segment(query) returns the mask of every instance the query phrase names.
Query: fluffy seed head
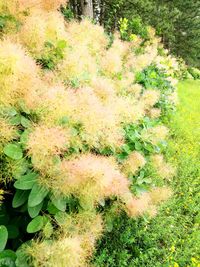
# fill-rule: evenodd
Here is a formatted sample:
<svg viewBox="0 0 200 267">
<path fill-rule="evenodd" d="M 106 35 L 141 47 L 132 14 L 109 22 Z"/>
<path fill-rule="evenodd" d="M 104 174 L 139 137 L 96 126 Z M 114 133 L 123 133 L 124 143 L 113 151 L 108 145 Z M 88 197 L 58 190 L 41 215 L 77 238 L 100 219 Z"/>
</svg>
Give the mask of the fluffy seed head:
<svg viewBox="0 0 200 267">
<path fill-rule="evenodd" d="M 60 127 L 49 128 L 45 126 L 41 126 L 39 125 L 34 128 L 32 132 L 29 136 L 29 139 L 27 145 L 28 152 L 32 159 L 34 166 L 42 172 L 48 173 L 50 170 L 54 165 L 53 163 L 56 156 L 58 156 L 63 152 L 66 150 L 69 145 L 69 136 L 66 130 L 65 130 Z"/>
<path fill-rule="evenodd" d="M 82 211 L 76 214 L 68 215 L 68 219 L 64 221 L 64 223 L 62 225 L 66 232 L 69 236 L 78 235 L 80 236 L 85 234 L 89 232 L 95 236 L 96 237 L 97 237 L 102 233 L 103 227 L 103 220 L 100 214 L 95 213 L 97 212 L 91 211 Z"/>
<path fill-rule="evenodd" d="M 82 243 L 81 238 L 77 236 L 78 237 L 62 237 L 59 239 L 52 242 L 45 241 L 41 242 L 33 241 L 31 245 L 24 248 L 25 254 L 29 256 L 32 260 L 33 266 L 50 267 L 55 267 L 53 266 L 61 267 L 65 266 L 74 267 L 86 267 L 86 257 L 84 249 L 82 247 Z"/>
<path fill-rule="evenodd" d="M 60 40 L 65 40 L 66 38 L 65 26 L 63 17 L 57 12 L 46 13 L 41 11 L 36 11 L 38 12 L 33 12 L 30 16 L 26 17 L 26 18 L 20 31 L 17 36 L 19 40 L 28 50 L 33 56 L 38 59 L 42 58 L 45 53 L 49 49 L 46 45 L 47 42 L 51 42 L 55 47 Z"/>
<path fill-rule="evenodd" d="M 149 192 L 152 204 L 159 204 L 161 202 L 165 201 L 171 197 L 172 196 L 172 192 L 170 188 L 166 187 L 161 187 L 159 188 L 160 187 L 153 189 Z"/>
<path fill-rule="evenodd" d="M 134 151 L 136 152 L 134 152 L 130 155 L 129 156 L 127 159 L 123 164 L 123 172 L 127 174 L 127 175 L 131 173 L 132 174 L 136 174 L 136 172 L 146 164 L 146 160 L 145 159 L 141 153 Z"/>
<path fill-rule="evenodd" d="M 118 94 L 122 94 L 122 95 L 126 94 L 127 96 L 127 93 L 131 93 L 131 90 L 130 90 L 134 81 L 135 77 L 134 78 L 134 73 L 129 71 L 123 71 L 122 75 L 121 75 L 120 79 L 116 79 L 114 80 L 115 88 L 115 89 Z"/>
<path fill-rule="evenodd" d="M 165 140 L 167 135 L 168 135 L 169 131 L 166 127 L 162 125 L 159 125 L 152 128 L 144 129 L 141 134 L 141 138 L 145 141 L 150 142 L 155 145 L 164 140 Z"/>
<path fill-rule="evenodd" d="M 129 54 L 127 61 L 127 66 L 128 66 L 133 70 L 136 72 L 141 71 L 148 66 L 153 62 L 157 55 L 157 45 L 150 45 L 152 46 L 147 46 L 147 48 L 145 50 L 144 54 L 136 55 L 132 53 Z"/>
<path fill-rule="evenodd" d="M 74 91 L 70 90 L 66 90 L 64 86 L 62 85 L 55 85 L 57 86 L 44 87 L 45 90 L 42 92 L 38 101 L 36 111 L 40 119 L 40 123 L 43 124 L 50 126 L 50 127 L 58 124 L 60 120 L 64 117 L 68 117 L 71 118 L 70 116 L 72 112 L 74 105 L 75 100 L 74 99 Z"/>
<path fill-rule="evenodd" d="M 161 109 L 157 108 L 153 108 L 149 110 L 147 114 L 149 116 L 151 117 L 149 118 L 155 119 L 159 118 L 161 114 Z"/>
<path fill-rule="evenodd" d="M 127 96 L 122 96 L 124 97 L 120 97 L 114 98 L 112 104 L 113 102 L 112 110 L 114 110 L 118 117 L 120 122 L 125 123 L 136 123 L 143 117 L 145 112 L 142 104 L 135 100 L 135 98 Z"/>
<path fill-rule="evenodd" d="M 87 47 L 83 46 L 79 46 L 77 47 L 73 47 L 68 49 L 65 54 L 64 56 L 64 60 L 59 64 L 57 69 L 60 79 L 64 81 L 65 83 L 67 82 L 71 82 L 76 81 L 81 85 L 87 84 L 89 80 L 90 81 L 91 77 L 96 76 L 98 70 L 97 63 L 94 57 L 91 56 L 89 51 Z"/>
<path fill-rule="evenodd" d="M 0 116 L 0 143 L 4 143 L 3 144 L 10 141 L 16 137 L 17 135 L 17 131 L 15 127 L 9 124 L 9 123 L 8 119 L 2 118 Z"/>
<path fill-rule="evenodd" d="M 142 86 L 139 84 L 134 84 L 128 88 L 127 92 L 131 94 L 133 94 L 133 96 L 137 99 L 139 99 L 140 96 L 142 91 Z"/>
<path fill-rule="evenodd" d="M 102 77 L 95 77 L 97 78 L 93 78 L 91 82 L 91 86 L 98 98 L 103 102 L 108 102 L 115 97 L 115 90 L 114 85 L 111 79 L 107 79 Z"/>
<path fill-rule="evenodd" d="M 155 155 L 151 156 L 151 161 L 159 176 L 166 179 L 170 179 L 175 175 L 176 171 L 174 167 L 170 164 L 166 162 L 165 161 L 163 155 L 159 154 L 157 155 Z"/>
<path fill-rule="evenodd" d="M 153 107 L 159 100 L 160 96 L 160 92 L 157 90 L 146 90 L 143 95 L 142 94 L 141 100 L 145 107 L 148 108 Z"/>
<path fill-rule="evenodd" d="M 104 56 L 101 60 L 101 65 L 103 72 L 109 76 L 111 76 L 111 77 L 122 71 L 123 63 L 123 59 L 127 52 L 127 45 L 121 41 L 120 40 L 120 39 L 116 37 L 110 49 L 105 52 Z"/>
<path fill-rule="evenodd" d="M 148 211 L 148 209 L 151 204 L 151 199 L 148 193 L 144 193 L 138 198 L 134 197 L 130 197 L 130 198 L 125 204 L 126 210 L 128 214 L 130 217 L 134 217 L 141 216 L 144 212 Z"/>
<path fill-rule="evenodd" d="M 73 160 L 64 160 L 61 165 L 61 172 L 54 181 L 48 180 L 49 184 L 51 188 L 63 193 L 65 195 L 74 194 L 85 202 L 89 201 L 94 204 L 96 204 L 102 199 L 112 196 L 119 196 L 125 194 L 128 190 L 129 183 L 126 177 L 121 174 L 119 169 L 115 161 L 111 158 L 107 158 L 102 156 L 98 156 L 90 154 L 86 154 L 79 157 Z"/>
<path fill-rule="evenodd" d="M 113 111 L 109 105 L 104 105 L 100 100 L 95 94 L 92 88 L 81 88 L 76 91 L 75 98 L 76 98 L 75 103 L 74 109 L 72 109 L 72 116 L 73 120 L 81 122 L 83 130 L 82 137 L 85 141 L 91 147 L 97 147 L 97 149 L 100 145 L 103 147 L 110 146 L 114 146 L 116 147 L 123 143 L 123 138 L 121 129 L 117 115 L 114 109 Z"/>
<path fill-rule="evenodd" d="M 20 11 L 25 11 L 26 9 L 30 10 L 37 9 L 43 9 L 47 11 L 57 10 L 62 4 L 66 4 L 66 1 L 64 0 L 13 0 L 19 12 Z"/>
<path fill-rule="evenodd" d="M 72 47 L 76 46 L 77 48 L 77 52 L 81 45 L 81 47 L 83 47 L 87 48 L 87 49 L 91 55 L 96 56 L 101 55 L 104 50 L 108 44 L 108 39 L 107 39 L 103 28 L 97 25 L 92 24 L 89 20 L 85 19 L 80 22 L 80 23 L 75 21 L 68 24 L 67 29 L 66 29 L 68 37 L 69 43 Z"/>
<path fill-rule="evenodd" d="M 60 154 L 62 150 L 64 150 L 68 143 L 69 141 L 66 132 L 61 128 L 60 127 L 48 128 L 44 126 L 36 126 L 31 134 L 30 134 L 28 143 L 28 147 L 30 155 L 40 155 L 41 153 L 45 156 L 54 155 Z"/>
<path fill-rule="evenodd" d="M 0 105 L 6 106 L 10 104 L 14 105 L 21 99 L 27 95 L 29 91 L 36 90 L 37 84 L 38 68 L 33 60 L 29 57 L 28 57 L 23 49 L 20 45 L 12 43 L 10 40 L 6 39 L 0 42 L 0 76 L 1 84 Z"/>
</svg>

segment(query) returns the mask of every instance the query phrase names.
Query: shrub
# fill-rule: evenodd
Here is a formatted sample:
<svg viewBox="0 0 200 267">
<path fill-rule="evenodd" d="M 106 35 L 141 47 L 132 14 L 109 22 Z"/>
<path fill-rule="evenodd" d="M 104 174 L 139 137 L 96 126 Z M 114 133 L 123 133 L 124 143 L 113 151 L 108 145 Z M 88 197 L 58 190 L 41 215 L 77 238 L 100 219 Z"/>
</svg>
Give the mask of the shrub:
<svg viewBox="0 0 200 267">
<path fill-rule="evenodd" d="M 142 54 L 135 50 L 141 46 L 137 41 L 124 42 L 116 35 L 111 46 L 102 28 L 86 20 L 79 22 L 73 21 L 66 25 L 60 13 L 56 10 L 63 1 L 21 1 L 8 1 L 5 8 L 14 16 L 20 20 L 21 28 L 14 34 L 8 31 L 0 42 L 0 77 L 2 88 L 0 95 L 0 141 L 1 181 L 2 194 L 5 190 L 1 211 L 1 222 L 0 235 L 3 236 L 0 247 L 3 251 L 2 258 L 8 257 L 11 262 L 17 266 L 56 266 L 86 266 L 94 250 L 96 241 L 101 235 L 104 229 L 111 225 L 108 214 L 125 212 L 132 218 L 145 214 L 155 215 L 157 205 L 171 196 L 171 192 L 161 179 L 143 179 L 145 171 L 150 173 L 151 156 L 162 152 L 166 145 L 165 141 L 168 131 L 161 119 L 174 109 L 174 103 L 170 99 L 175 90 L 170 79 L 170 74 L 155 65 L 159 41 L 156 37 L 152 37 L 152 42 L 146 44 Z"/>
<path fill-rule="evenodd" d="M 188 68 L 188 71 L 192 76 L 195 80 L 198 79 L 200 79 L 200 70 L 196 68 Z"/>
</svg>

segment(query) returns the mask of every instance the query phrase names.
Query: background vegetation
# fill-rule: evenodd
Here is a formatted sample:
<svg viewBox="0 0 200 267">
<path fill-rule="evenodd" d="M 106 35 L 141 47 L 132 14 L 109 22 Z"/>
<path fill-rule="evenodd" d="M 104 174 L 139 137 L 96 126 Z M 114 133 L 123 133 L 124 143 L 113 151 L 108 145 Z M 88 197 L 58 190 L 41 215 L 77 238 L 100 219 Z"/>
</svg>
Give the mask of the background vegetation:
<svg viewBox="0 0 200 267">
<path fill-rule="evenodd" d="M 93 2 L 95 19 L 108 30 L 112 32 L 119 27 L 118 21 L 122 18 L 127 18 L 130 22 L 130 26 L 133 32 L 141 25 L 150 25 L 154 27 L 157 33 L 162 39 L 162 41 L 167 49 L 170 49 L 171 53 L 181 57 L 190 65 L 197 67 L 200 67 L 200 26 L 199 28 L 200 20 L 200 5 L 199 1 L 193 0 L 185 0 L 187 1 L 177 0 L 173 1 L 167 0 L 128 0 L 95 0 L 87 2 Z M 74 13 L 75 17 L 79 16 L 82 14 L 79 1 L 75 0 L 71 0 L 70 4 Z"/>
</svg>

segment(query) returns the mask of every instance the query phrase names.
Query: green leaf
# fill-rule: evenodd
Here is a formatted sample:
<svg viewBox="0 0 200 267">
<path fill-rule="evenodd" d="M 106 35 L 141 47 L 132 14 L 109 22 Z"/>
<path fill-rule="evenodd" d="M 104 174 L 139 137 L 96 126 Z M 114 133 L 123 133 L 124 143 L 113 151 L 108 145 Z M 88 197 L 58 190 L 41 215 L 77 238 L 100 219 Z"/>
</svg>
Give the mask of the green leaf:
<svg viewBox="0 0 200 267">
<path fill-rule="evenodd" d="M 44 199 L 47 195 L 49 191 L 48 190 L 48 189 L 38 184 L 34 184 L 34 185 L 29 196 L 28 202 L 28 206 L 31 207 L 33 207 L 39 205 Z"/>
<path fill-rule="evenodd" d="M 63 211 L 63 213 L 66 209 L 66 202 L 65 198 L 61 197 L 58 197 L 52 194 L 50 198 L 54 206 L 61 211 Z"/>
<path fill-rule="evenodd" d="M 131 133 L 132 134 L 127 134 L 127 137 L 130 141 L 135 142 L 136 142 L 137 138 L 135 135 Z"/>
<path fill-rule="evenodd" d="M 28 261 L 28 257 L 24 249 L 25 246 L 26 248 L 26 245 L 29 245 L 27 241 L 26 243 L 22 244 L 17 250 L 16 252 L 17 258 L 15 262 L 16 266 L 17 267 L 29 267 L 31 266 L 27 263 Z"/>
<path fill-rule="evenodd" d="M 53 43 L 49 41 L 46 41 L 45 43 L 45 47 L 50 47 L 51 48 L 55 47 Z"/>
<path fill-rule="evenodd" d="M 92 200 L 88 199 L 88 200 L 83 198 L 81 199 L 80 200 L 80 205 L 84 210 L 88 210 L 88 211 L 93 209 L 94 208 L 94 204 Z"/>
<path fill-rule="evenodd" d="M 132 153 L 131 152 L 130 147 L 126 144 L 124 144 L 123 147 L 123 151 L 127 153 L 128 154 Z"/>
<path fill-rule="evenodd" d="M 142 178 L 144 178 L 145 174 L 146 173 L 142 170 L 141 169 L 139 177 Z"/>
<path fill-rule="evenodd" d="M 113 230 L 113 218 L 109 215 L 107 215 L 105 219 L 106 221 L 105 226 L 107 231 L 110 232 Z"/>
<path fill-rule="evenodd" d="M 67 220 L 69 217 L 69 215 L 64 212 L 59 211 L 55 216 L 54 216 L 58 224 L 61 225 L 65 224 Z"/>
<path fill-rule="evenodd" d="M 26 175 L 24 174 L 28 171 L 29 165 L 29 163 L 27 159 L 26 161 L 24 157 L 22 160 L 18 161 L 13 171 L 13 176 L 16 180 L 21 178 L 21 176 Z"/>
<path fill-rule="evenodd" d="M 153 152 L 154 150 L 153 146 L 150 144 L 146 144 L 145 147 L 146 150 L 150 152 Z"/>
<path fill-rule="evenodd" d="M 14 183 L 14 187 L 18 189 L 25 190 L 27 190 L 32 189 L 33 185 L 37 182 L 38 174 L 33 172 L 31 173 L 30 173 L 26 175 L 22 176 Z"/>
<path fill-rule="evenodd" d="M 1 225 L 0 228 L 0 252 L 3 251 L 6 245 L 8 238 L 8 233 L 7 228 L 3 225 Z"/>
<path fill-rule="evenodd" d="M 144 181 L 146 184 L 151 184 L 152 183 L 152 179 L 150 178 L 145 178 Z"/>
<path fill-rule="evenodd" d="M 21 115 L 17 114 L 17 115 L 13 117 L 10 119 L 10 123 L 15 126 L 20 125 L 21 121 Z"/>
<path fill-rule="evenodd" d="M 144 183 L 144 179 L 140 178 L 138 178 L 137 181 L 137 185 L 142 185 Z"/>
<path fill-rule="evenodd" d="M 5 250 L 1 252 L 0 253 L 0 267 L 13 267 L 17 266 L 15 264 L 16 256 L 15 252 L 14 252 L 11 250 Z"/>
<path fill-rule="evenodd" d="M 142 146 L 140 142 L 135 142 L 135 148 L 138 152 L 139 151 L 142 149 Z"/>
<path fill-rule="evenodd" d="M 31 121 L 27 119 L 23 116 L 21 116 L 21 125 L 26 128 L 30 127 L 31 125 Z"/>
<path fill-rule="evenodd" d="M 17 115 L 17 111 L 12 107 L 6 110 L 6 114 L 10 117 L 15 117 L 13 116 Z"/>
<path fill-rule="evenodd" d="M 32 207 L 28 206 L 28 212 L 31 218 L 35 218 L 39 214 L 41 210 L 43 205 L 43 200 L 41 203 L 36 206 Z"/>
<path fill-rule="evenodd" d="M 24 102 L 25 101 L 20 101 L 19 105 L 20 105 L 22 111 L 27 114 L 30 114 L 30 111 Z"/>
<path fill-rule="evenodd" d="M 40 231 L 43 227 L 44 223 L 43 218 L 42 216 L 38 216 L 32 220 L 28 225 L 27 228 L 27 232 L 30 233 L 34 233 Z"/>
<path fill-rule="evenodd" d="M 24 204 L 27 200 L 29 195 L 29 191 L 18 190 L 17 189 L 12 202 L 12 206 L 13 208 L 17 208 Z"/>
<path fill-rule="evenodd" d="M 8 144 L 8 145 L 4 147 L 4 153 L 9 157 L 12 159 L 17 160 L 22 159 L 23 155 L 23 154 L 22 150 L 20 146 L 16 144 Z"/>
<path fill-rule="evenodd" d="M 58 40 L 57 47 L 62 49 L 66 48 L 67 44 L 65 40 L 60 40 L 59 42 Z"/>
<path fill-rule="evenodd" d="M 30 130 L 26 130 L 21 134 L 20 138 L 20 142 L 23 146 L 23 147 L 27 145 L 25 144 L 27 144 L 30 132 Z"/>
<path fill-rule="evenodd" d="M 49 213 L 54 215 L 58 212 L 60 211 L 52 204 L 53 203 L 49 201 L 47 208 L 47 209 Z"/>
<path fill-rule="evenodd" d="M 69 118 L 67 116 L 63 116 L 59 121 L 60 126 L 61 125 L 65 125 L 69 124 Z"/>
</svg>

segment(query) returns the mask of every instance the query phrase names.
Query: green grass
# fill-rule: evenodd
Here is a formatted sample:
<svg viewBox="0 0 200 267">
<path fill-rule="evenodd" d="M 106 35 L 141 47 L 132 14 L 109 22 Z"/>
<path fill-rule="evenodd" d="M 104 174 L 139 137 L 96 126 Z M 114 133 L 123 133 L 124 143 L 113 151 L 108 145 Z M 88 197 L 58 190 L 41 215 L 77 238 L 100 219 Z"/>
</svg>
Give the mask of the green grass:
<svg viewBox="0 0 200 267">
<path fill-rule="evenodd" d="M 177 165 L 177 175 L 170 184 L 174 191 L 174 195 L 170 201 L 163 206 L 155 219 L 151 220 L 143 218 L 136 220 L 131 220 L 125 216 L 115 219 L 114 229 L 109 233 L 100 241 L 94 261 L 96 266 L 107 267 L 123 267 L 127 266 L 134 267 L 141 267 L 145 266 L 150 267 L 185 267 L 189 266 L 194 267 L 200 267 L 200 81 L 185 81 L 180 83 L 178 89 L 180 101 L 177 112 L 169 124 L 172 133 L 172 137 L 169 143 L 169 148 L 166 155 L 169 161 Z"/>
</svg>

